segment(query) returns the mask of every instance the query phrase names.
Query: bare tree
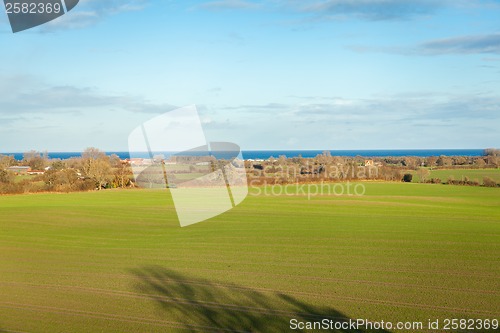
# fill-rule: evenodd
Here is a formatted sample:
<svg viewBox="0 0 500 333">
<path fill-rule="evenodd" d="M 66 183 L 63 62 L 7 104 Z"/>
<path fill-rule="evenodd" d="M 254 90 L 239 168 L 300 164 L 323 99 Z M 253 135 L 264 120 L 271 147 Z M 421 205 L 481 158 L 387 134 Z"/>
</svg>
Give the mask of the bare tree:
<svg viewBox="0 0 500 333">
<path fill-rule="evenodd" d="M 32 170 L 40 170 L 44 168 L 48 162 L 48 158 L 46 154 L 42 155 L 40 152 L 33 150 L 26 152 L 23 155 L 23 160 L 24 164 L 30 166 Z"/>
<path fill-rule="evenodd" d="M 124 188 L 130 184 L 130 180 L 132 176 L 133 176 L 132 171 L 128 165 L 121 163 L 115 168 L 114 169 L 114 177 L 115 175 L 114 182 L 115 186 L 118 187 Z"/>
<path fill-rule="evenodd" d="M 85 160 L 96 160 L 100 158 L 102 158 L 106 156 L 105 153 L 97 148 L 93 147 L 89 147 L 85 149 L 82 154 L 82 158 Z"/>
<path fill-rule="evenodd" d="M 437 159 L 436 164 L 439 166 L 445 167 L 453 165 L 452 164 L 452 160 L 451 158 L 447 156 L 442 155 Z"/>
<path fill-rule="evenodd" d="M 495 181 L 489 177 L 485 177 L 484 176 L 483 181 L 484 186 L 489 187 L 495 187 L 497 186 Z"/>
<path fill-rule="evenodd" d="M 83 170 L 84 174 L 95 181 L 97 186 L 97 189 L 100 190 L 109 182 L 110 178 L 111 170 L 111 166 L 108 158 L 105 153 L 94 147 L 90 147 L 85 150 L 82 154 Z"/>
<path fill-rule="evenodd" d="M 109 156 L 110 165 L 114 168 L 117 168 L 121 166 L 122 165 L 122 161 L 120 157 L 118 155 L 114 154 L 113 154 Z"/>
<path fill-rule="evenodd" d="M 16 165 L 16 161 L 13 156 L 1 155 L 0 156 L 0 170 L 4 170 L 11 166 L 12 166 Z"/>
<path fill-rule="evenodd" d="M 474 165 L 478 166 L 479 168 L 483 168 L 486 164 L 485 160 L 483 160 L 485 159 L 481 157 L 474 159 Z"/>
<path fill-rule="evenodd" d="M 411 169 L 415 169 L 418 165 L 418 159 L 412 156 L 408 156 L 403 159 L 403 165 Z"/>
<path fill-rule="evenodd" d="M 419 168 L 417 171 L 417 175 L 419 176 L 420 182 L 424 183 L 427 180 L 430 175 L 430 173 L 429 169 L 425 168 Z"/>
<path fill-rule="evenodd" d="M 427 164 L 425 164 L 431 168 L 432 171 L 432 167 L 435 166 L 438 158 L 434 156 L 431 156 L 427 158 Z"/>
<path fill-rule="evenodd" d="M 14 179 L 14 175 L 13 174 L 9 172 L 4 170 L 0 170 L 0 183 L 9 184 L 7 183 L 12 183 Z"/>
<path fill-rule="evenodd" d="M 285 155 L 280 155 L 278 159 L 278 164 L 282 166 L 285 166 L 287 163 L 287 159 Z"/>
<path fill-rule="evenodd" d="M 500 156 L 500 149 L 490 148 L 488 148 L 484 150 L 483 155 L 486 156 Z"/>
</svg>

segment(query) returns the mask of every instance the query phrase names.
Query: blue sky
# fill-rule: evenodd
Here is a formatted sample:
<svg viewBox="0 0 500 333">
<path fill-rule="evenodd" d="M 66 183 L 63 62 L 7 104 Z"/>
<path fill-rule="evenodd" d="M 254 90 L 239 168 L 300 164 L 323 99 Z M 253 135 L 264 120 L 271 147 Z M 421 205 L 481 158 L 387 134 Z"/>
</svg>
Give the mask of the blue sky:
<svg viewBox="0 0 500 333">
<path fill-rule="evenodd" d="M 0 13 L 0 152 L 20 152 L 32 149 L 54 151 L 79 151 L 91 145 L 107 150 L 127 150 L 127 136 L 136 126 L 175 107 L 197 104 L 208 140 L 236 142 L 244 149 L 357 149 L 482 148 L 500 146 L 500 0 L 400 0 L 313 0 L 309 1 L 287 0 L 254 1 L 236 0 L 204 1 L 130 0 L 81 0 L 79 5 L 65 16 L 37 28 L 14 34 L 10 30 L 6 14 Z"/>
</svg>

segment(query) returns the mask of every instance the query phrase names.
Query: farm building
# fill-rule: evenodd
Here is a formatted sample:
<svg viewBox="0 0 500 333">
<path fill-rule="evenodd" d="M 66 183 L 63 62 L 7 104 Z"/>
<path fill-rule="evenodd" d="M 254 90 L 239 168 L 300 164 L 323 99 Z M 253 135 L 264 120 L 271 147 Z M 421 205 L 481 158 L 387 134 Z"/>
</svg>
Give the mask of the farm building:
<svg viewBox="0 0 500 333">
<path fill-rule="evenodd" d="M 38 170 L 31 170 L 27 172 L 30 175 L 43 175 L 45 172 L 46 171 Z"/>
<path fill-rule="evenodd" d="M 9 171 L 18 174 L 26 174 L 31 171 L 31 168 L 28 166 L 12 166 L 8 168 L 7 167 L 7 171 Z"/>
</svg>

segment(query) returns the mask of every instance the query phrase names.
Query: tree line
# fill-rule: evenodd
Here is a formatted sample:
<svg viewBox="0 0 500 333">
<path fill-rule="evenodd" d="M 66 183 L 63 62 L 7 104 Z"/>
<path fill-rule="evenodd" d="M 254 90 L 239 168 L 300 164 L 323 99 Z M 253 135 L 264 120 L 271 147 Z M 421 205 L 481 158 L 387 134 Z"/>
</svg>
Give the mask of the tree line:
<svg viewBox="0 0 500 333">
<path fill-rule="evenodd" d="M 108 188 L 124 188 L 133 186 L 132 170 L 128 164 L 123 161 L 116 155 L 109 156 L 99 149 L 91 147 L 86 149 L 81 156 L 63 160 L 59 159 L 49 159 L 48 154 L 32 151 L 25 153 L 22 160 L 18 161 L 12 156 L 0 155 L 0 193 L 4 194 L 8 193 L 65 192 L 100 190 Z M 9 171 L 9 167 L 20 167 L 27 167 L 39 174 L 30 177 Z"/>
<path fill-rule="evenodd" d="M 412 156 L 367 158 L 360 156 L 351 157 L 333 156 L 328 150 L 312 158 L 304 158 L 300 156 L 291 158 L 284 156 L 272 157 L 265 161 L 246 161 L 245 164 L 251 183 L 255 185 L 265 184 L 311 183 L 321 181 L 352 181 L 375 180 L 411 182 L 414 174 L 418 175 L 421 182 L 430 183 L 443 183 L 455 185 L 480 185 L 479 182 L 467 179 L 459 180 L 442 180 L 438 178 L 430 178 L 431 170 L 444 169 L 475 169 L 498 168 L 500 164 L 500 157 L 499 150 L 493 149 L 488 149 L 483 156 L 441 156 L 419 157 Z M 484 186 L 498 186 L 494 181 L 486 176 L 483 181 Z"/>
<path fill-rule="evenodd" d="M 388 181 L 402 181 L 411 182 L 414 174 L 418 175 L 421 182 L 436 183 L 445 183 L 455 185 L 481 185 L 477 182 L 468 179 L 443 181 L 439 179 L 430 177 L 430 170 L 436 169 L 477 168 L 498 168 L 500 164 L 500 149 L 486 149 L 483 156 L 470 157 L 466 156 L 394 157 L 365 158 L 361 156 L 352 157 L 332 156 L 328 150 L 312 158 L 278 156 L 278 158 L 272 157 L 264 161 L 256 161 L 248 160 L 244 162 L 249 183 L 253 185 L 266 184 L 283 184 L 337 181 L 381 180 Z M 97 148 L 89 147 L 78 157 L 63 159 L 50 159 L 46 152 L 29 151 L 23 154 L 23 159 L 18 161 L 12 156 L 0 155 L 0 194 L 30 193 L 39 192 L 66 192 L 100 190 L 115 188 L 136 188 L 130 163 L 116 155 L 107 155 Z M 199 164 L 199 157 L 193 160 L 198 163 L 193 165 L 188 157 L 174 161 L 184 166 L 169 176 L 171 182 L 181 179 L 190 179 L 185 173 L 189 174 L 193 177 L 212 172 L 215 164 L 208 158 L 209 166 Z M 164 168 L 160 164 L 159 169 L 149 173 L 144 171 L 143 179 L 138 179 L 138 186 L 142 183 L 153 184 L 158 180 L 160 187 L 165 187 Z M 17 174 L 8 169 L 12 167 L 27 167 L 35 171 L 43 171 L 31 176 Z M 483 181 L 484 186 L 497 186 L 495 181 L 486 177 Z"/>
</svg>

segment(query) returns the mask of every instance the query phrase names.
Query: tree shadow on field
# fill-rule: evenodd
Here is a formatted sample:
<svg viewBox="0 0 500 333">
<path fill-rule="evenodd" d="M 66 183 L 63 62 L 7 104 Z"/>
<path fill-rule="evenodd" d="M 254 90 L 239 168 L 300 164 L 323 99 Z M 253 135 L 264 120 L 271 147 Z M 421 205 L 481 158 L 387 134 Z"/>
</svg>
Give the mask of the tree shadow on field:
<svg viewBox="0 0 500 333">
<path fill-rule="evenodd" d="M 138 292 L 146 294 L 159 305 L 163 315 L 177 322 L 181 322 L 185 329 L 193 331 L 214 332 L 308 332 L 316 330 L 298 329 L 292 330 L 290 320 L 295 319 L 299 322 L 320 322 L 325 319 L 340 323 L 350 319 L 333 308 L 318 306 L 306 303 L 289 295 L 265 289 L 254 289 L 234 284 L 214 282 L 204 279 L 190 277 L 175 271 L 156 266 L 150 266 L 131 270 L 138 281 L 135 287 Z M 320 331 L 345 333 L 366 332 L 371 331 L 338 328 L 332 327 Z M 389 332 L 382 330 L 377 330 L 378 333 Z"/>
</svg>

